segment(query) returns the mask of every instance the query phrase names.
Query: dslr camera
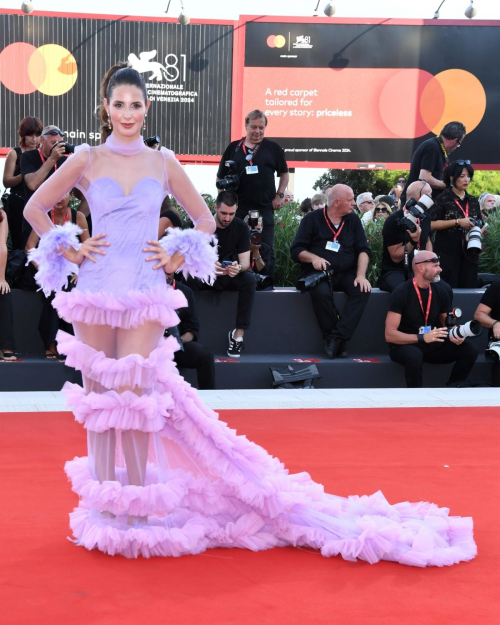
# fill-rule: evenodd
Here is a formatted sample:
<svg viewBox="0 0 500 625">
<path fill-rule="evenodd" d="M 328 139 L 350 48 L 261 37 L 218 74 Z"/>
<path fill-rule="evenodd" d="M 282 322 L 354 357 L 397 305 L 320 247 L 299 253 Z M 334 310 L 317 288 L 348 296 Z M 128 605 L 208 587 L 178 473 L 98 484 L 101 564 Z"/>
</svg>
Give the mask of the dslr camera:
<svg viewBox="0 0 500 625">
<path fill-rule="evenodd" d="M 65 149 L 64 154 L 67 155 L 74 153 L 75 149 L 76 146 L 67 142 L 63 141 L 62 141 L 55 143 L 51 149 L 51 152 L 57 145 L 61 145 L 61 144 L 65 146 Z"/>
<path fill-rule="evenodd" d="M 250 228 L 250 240 L 253 245 L 260 245 L 262 241 L 262 235 L 261 231 L 257 229 L 260 215 L 259 211 L 255 210 L 248 210 L 248 225 Z"/>
<path fill-rule="evenodd" d="M 161 142 L 161 137 L 158 135 L 157 135 L 144 139 L 144 141 L 145 145 L 150 148 L 154 148 L 154 146 L 157 146 L 156 149 L 159 149 Z"/>
<path fill-rule="evenodd" d="M 334 274 L 334 269 L 326 269 L 328 270 L 313 273 L 298 279 L 296 283 L 296 288 L 303 293 L 308 291 L 317 285 L 324 280 L 328 280 L 332 278 Z"/>
<path fill-rule="evenodd" d="M 408 199 L 403 209 L 404 215 L 399 221 L 398 223 L 405 231 L 408 230 L 412 233 L 416 232 L 419 220 L 425 219 L 427 217 L 426 212 L 428 210 L 433 206 L 434 202 L 432 198 L 427 195 L 423 195 L 418 201 L 413 198 Z"/>
<path fill-rule="evenodd" d="M 445 324 L 449 331 L 449 336 L 459 339 L 481 335 L 482 327 L 479 321 L 475 320 L 470 321 L 462 325 L 457 325 L 457 320 L 462 316 L 462 311 L 458 308 L 454 308 L 451 312 L 447 313 L 445 320 Z"/>
<path fill-rule="evenodd" d="M 500 360 L 500 340 L 491 340 L 488 345 L 485 352 L 485 358 L 487 362 L 491 364 L 497 364 Z"/>
<path fill-rule="evenodd" d="M 216 187 L 220 190 L 227 190 L 236 191 L 238 187 L 242 172 L 238 174 L 236 171 L 236 166 L 235 161 L 229 160 L 225 162 L 225 166 L 229 169 L 229 173 L 225 177 L 221 179 L 216 182 Z"/>
<path fill-rule="evenodd" d="M 470 230 L 466 232 L 465 236 L 465 240 L 467 244 L 467 250 L 472 251 L 481 252 L 482 248 L 482 235 L 481 230 L 483 223 L 481 219 L 474 219 L 470 218 L 470 221 L 474 224 Z"/>
</svg>

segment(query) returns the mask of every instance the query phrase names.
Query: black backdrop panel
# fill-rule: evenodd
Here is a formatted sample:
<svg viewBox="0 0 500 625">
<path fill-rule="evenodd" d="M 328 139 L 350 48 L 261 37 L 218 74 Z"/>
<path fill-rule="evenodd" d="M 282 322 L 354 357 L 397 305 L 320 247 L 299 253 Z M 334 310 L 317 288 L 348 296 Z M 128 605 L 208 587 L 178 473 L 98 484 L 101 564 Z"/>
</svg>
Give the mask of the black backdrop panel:
<svg viewBox="0 0 500 625">
<path fill-rule="evenodd" d="M 284 85 L 297 89 L 303 83 L 318 89 L 318 93 L 310 97 L 312 111 L 324 93 L 323 104 L 335 109 L 335 101 L 342 96 L 341 89 L 353 100 L 353 121 L 358 106 L 356 136 L 345 134 L 321 134 L 323 119 L 289 118 L 285 120 L 270 116 L 267 135 L 276 139 L 284 148 L 290 161 L 336 161 L 348 163 L 409 163 L 413 152 L 420 143 L 434 135 L 430 132 L 412 138 L 395 136 L 379 137 L 376 132 L 363 134 L 362 127 L 370 115 L 378 114 L 378 101 L 374 99 L 372 110 L 366 107 L 359 109 L 357 98 L 368 86 L 376 74 L 392 69 L 400 71 L 416 68 L 434 76 L 452 70 L 468 72 L 478 79 L 486 95 L 486 109 L 480 122 L 466 138 L 463 146 L 455 154 L 457 158 L 468 158 L 479 164 L 500 164 L 500 62 L 500 28 L 496 25 L 478 26 L 442 25 L 326 24 L 274 22 L 246 22 L 243 103 L 245 109 L 266 108 L 266 103 L 293 101 L 293 96 L 285 93 Z M 405 97 L 415 100 L 415 94 L 400 91 L 400 112 L 405 106 Z M 445 98 L 461 98 L 467 87 L 461 92 L 449 92 Z M 307 135 L 304 127 L 309 124 L 314 133 Z M 280 107 L 271 105 L 267 109 L 276 111 Z M 281 93 L 275 94 L 273 81 Z M 382 75 L 381 84 L 389 79 Z M 301 108 L 299 96 L 296 108 Z"/>
<path fill-rule="evenodd" d="M 228 25 L 206 24 L 190 24 L 187 28 L 175 23 L 143 22 L 55 17 L 0 15 L 0 147 L 11 147 L 17 143 L 17 131 L 20 120 L 27 115 L 39 116 L 44 125 L 55 124 L 69 132 L 69 142 L 97 144 L 99 127 L 94 111 L 99 102 L 99 86 L 103 75 L 113 64 L 134 54 L 145 78 L 152 103 L 148 116 L 145 136 L 161 135 L 163 144 L 179 154 L 192 155 L 220 155 L 230 139 L 233 27 Z M 50 56 L 50 46 L 67 48 L 76 61 L 77 79 L 72 88 L 60 95 L 46 95 L 52 76 L 57 83 L 58 73 L 69 70 Z M 12 68 L 18 75 L 27 77 L 16 92 L 5 85 L 12 85 Z M 13 47 L 4 52 L 8 45 L 21 43 L 33 45 L 33 56 L 29 48 Z M 48 80 L 40 85 L 42 77 L 36 75 L 41 71 L 46 72 Z M 39 51 L 46 50 L 46 68 Z M 11 68 L 6 70 L 6 59 L 10 62 Z M 34 89 L 32 82 L 43 91 Z"/>
</svg>

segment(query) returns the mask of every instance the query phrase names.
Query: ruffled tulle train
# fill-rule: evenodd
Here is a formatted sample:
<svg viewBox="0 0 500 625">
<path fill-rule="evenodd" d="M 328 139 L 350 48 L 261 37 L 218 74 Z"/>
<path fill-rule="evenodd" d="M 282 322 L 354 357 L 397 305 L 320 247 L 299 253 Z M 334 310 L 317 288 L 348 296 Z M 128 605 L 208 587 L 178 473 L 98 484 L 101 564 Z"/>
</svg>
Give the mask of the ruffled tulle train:
<svg viewBox="0 0 500 625">
<path fill-rule="evenodd" d="M 115 360 L 63 333 L 58 334 L 58 349 L 67 355 L 67 363 L 104 388 L 101 392 L 85 392 L 79 385 L 67 384 L 64 391 L 77 420 L 92 432 L 117 431 L 114 480 L 98 481 L 88 458 L 77 458 L 65 464 L 66 473 L 80 499 L 79 505 L 69 517 L 76 544 L 113 555 L 120 554 L 127 557 L 176 556 L 199 553 L 210 547 L 238 547 L 256 551 L 279 546 L 299 546 L 319 549 L 324 556 L 340 555 L 347 560 L 359 559 L 374 563 L 382 559 L 415 566 L 445 566 L 472 559 L 477 551 L 473 537 L 472 518 L 449 517 L 449 510 L 426 502 L 390 505 L 380 491 L 370 496 L 343 498 L 328 494 L 305 473 L 290 475 L 284 466 L 259 446 L 232 430 L 201 402 L 195 391 L 179 374 L 172 360 L 176 339 L 163 340 L 147 359 L 137 355 Z M 146 475 L 142 486 L 129 484 L 121 440 L 127 430 L 147 432 L 149 437 Z"/>
</svg>

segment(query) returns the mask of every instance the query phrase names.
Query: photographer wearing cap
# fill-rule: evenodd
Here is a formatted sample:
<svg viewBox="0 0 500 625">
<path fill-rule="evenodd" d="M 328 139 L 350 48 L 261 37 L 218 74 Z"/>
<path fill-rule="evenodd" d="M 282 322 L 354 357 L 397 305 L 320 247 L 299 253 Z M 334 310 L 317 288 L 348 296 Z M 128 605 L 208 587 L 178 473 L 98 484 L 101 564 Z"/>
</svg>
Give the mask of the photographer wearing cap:
<svg viewBox="0 0 500 625">
<path fill-rule="evenodd" d="M 466 133 L 466 128 L 461 122 L 453 121 L 444 126 L 439 136 L 427 140 L 420 144 L 416 150 L 412 158 L 408 180 L 400 199 L 400 205 L 405 204 L 408 194 L 408 187 L 415 181 L 419 180 L 424 180 L 428 182 L 432 188 L 432 196 L 434 199 L 447 187 L 442 180 L 444 171 L 449 162 L 449 155 L 455 150 L 460 147 L 464 140 Z"/>
<path fill-rule="evenodd" d="M 477 198 L 468 194 L 467 189 L 473 178 L 474 170 L 469 160 L 457 160 L 449 165 L 444 174 L 444 182 L 448 188 L 436 198 L 435 203 L 430 212 L 432 221 L 431 228 L 435 231 L 434 250 L 440 255 L 443 274 L 443 279 L 453 288 L 476 288 L 478 275 L 478 258 L 482 248 L 483 223 L 479 202 Z"/>
<path fill-rule="evenodd" d="M 411 266 L 415 250 L 432 250 L 432 244 L 429 237 L 431 226 L 431 219 L 424 204 L 421 208 L 418 204 L 424 196 L 430 202 L 431 187 L 426 181 L 416 181 L 408 187 L 408 203 L 415 205 L 421 210 L 421 217 L 406 219 L 406 206 L 392 213 L 385 221 L 382 232 L 383 240 L 383 246 L 381 272 L 377 286 L 382 290 L 391 292 L 406 279 L 413 277 Z M 405 276 L 405 265 L 408 271 Z"/>
<path fill-rule="evenodd" d="M 445 326 L 446 315 L 451 309 L 451 303 L 447 289 L 439 282 L 441 270 L 438 257 L 432 251 L 421 251 L 416 254 L 413 260 L 414 278 L 399 285 L 392 293 L 385 326 L 385 340 L 389 343 L 391 360 L 404 366 L 407 388 L 422 388 L 422 362 L 442 364 L 455 362 L 446 386 L 455 386 L 466 380 L 478 356 L 477 348 L 470 341 L 453 336 Z"/>
<path fill-rule="evenodd" d="M 264 242 L 274 248 L 274 211 L 282 207 L 285 200 L 285 192 L 289 179 L 288 168 L 283 149 L 275 142 L 263 137 L 267 127 L 267 118 L 261 110 L 254 110 L 249 113 L 245 120 L 246 136 L 239 140 L 231 142 L 226 149 L 222 157 L 217 174 L 217 188 L 233 190 L 238 196 L 238 210 L 236 216 L 241 219 L 245 218 L 249 210 L 258 210 L 263 217 L 264 231 Z M 233 169 L 238 177 L 237 182 L 226 185 L 225 177 L 231 173 L 229 167 L 225 165 L 228 161 L 234 163 Z M 277 191 L 275 184 L 275 173 L 279 178 L 279 183 Z"/>
<path fill-rule="evenodd" d="M 43 129 L 38 148 L 24 152 L 21 157 L 21 173 L 24 184 L 24 195 L 26 203 L 41 185 L 49 177 L 60 167 L 66 162 L 67 157 L 66 150 L 66 146 L 63 139 L 65 133 L 56 126 L 50 125 Z M 31 231 L 31 226 L 23 219 L 23 231 L 22 238 L 24 247 Z"/>
<path fill-rule="evenodd" d="M 353 210 L 355 203 L 352 188 L 342 184 L 336 184 L 327 194 L 328 205 L 322 210 L 315 210 L 306 214 L 301 222 L 291 249 L 291 256 L 294 261 L 301 263 L 302 269 L 297 285 L 300 290 L 309 290 L 314 311 L 324 339 L 324 350 L 330 358 L 347 357 L 346 344 L 353 334 L 365 307 L 372 287 L 366 277 L 369 260 L 371 254 L 360 219 Z M 347 295 L 347 301 L 340 317 L 334 303 L 333 290 L 343 290 Z"/>
<path fill-rule="evenodd" d="M 496 387 L 500 387 L 500 281 L 496 281 L 489 285 L 482 298 L 474 315 L 474 319 L 480 322 L 483 327 L 488 329 L 488 348 L 486 351 L 486 360 L 492 364 L 492 384 Z"/>
</svg>

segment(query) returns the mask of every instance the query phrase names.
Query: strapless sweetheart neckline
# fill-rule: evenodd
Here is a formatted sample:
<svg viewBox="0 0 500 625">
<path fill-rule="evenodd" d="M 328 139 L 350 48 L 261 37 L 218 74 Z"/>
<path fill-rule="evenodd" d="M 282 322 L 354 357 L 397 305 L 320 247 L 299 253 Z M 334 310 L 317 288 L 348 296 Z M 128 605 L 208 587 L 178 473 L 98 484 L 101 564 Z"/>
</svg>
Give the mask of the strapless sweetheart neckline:
<svg viewBox="0 0 500 625">
<path fill-rule="evenodd" d="M 133 195 L 138 186 L 148 181 L 152 181 L 158 184 L 163 191 L 163 186 L 161 181 L 156 178 L 152 177 L 148 177 L 142 178 L 135 183 L 131 190 L 128 194 L 125 193 L 120 183 L 111 177 L 102 176 L 90 182 L 89 189 L 90 189 L 100 181 L 105 180 L 110 181 L 120 190 L 122 197 L 129 197 Z"/>
</svg>

